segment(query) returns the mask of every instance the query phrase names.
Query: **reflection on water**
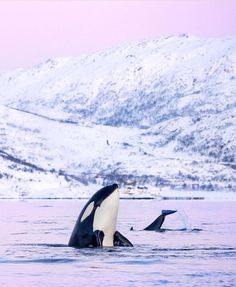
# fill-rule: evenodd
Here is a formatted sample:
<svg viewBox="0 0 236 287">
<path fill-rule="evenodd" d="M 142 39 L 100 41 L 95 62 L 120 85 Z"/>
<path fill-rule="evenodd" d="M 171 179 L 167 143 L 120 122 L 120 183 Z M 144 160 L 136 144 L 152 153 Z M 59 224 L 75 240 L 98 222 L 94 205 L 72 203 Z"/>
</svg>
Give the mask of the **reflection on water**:
<svg viewBox="0 0 236 287">
<path fill-rule="evenodd" d="M 131 200 L 121 200 L 117 227 L 134 245 L 133 249 L 128 247 L 74 249 L 66 246 L 78 215 L 85 202 L 81 200 L 55 201 L 36 201 L 32 200 L 19 202 L 13 201 L 0 201 L 0 230 L 0 286 L 53 286 L 164 286 L 236 286 L 236 202 L 181 201 Z M 152 222 L 159 214 L 162 209 L 178 209 L 177 213 L 167 217 L 161 232 L 143 231 L 142 229 Z M 134 231 L 129 230 L 133 225 Z"/>
</svg>

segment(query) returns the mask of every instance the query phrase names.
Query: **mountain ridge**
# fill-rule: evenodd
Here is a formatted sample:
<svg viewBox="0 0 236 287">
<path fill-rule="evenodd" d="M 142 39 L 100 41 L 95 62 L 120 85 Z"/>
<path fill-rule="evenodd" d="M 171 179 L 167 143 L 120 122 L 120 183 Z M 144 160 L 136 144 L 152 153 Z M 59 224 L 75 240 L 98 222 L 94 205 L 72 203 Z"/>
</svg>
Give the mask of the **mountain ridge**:
<svg viewBox="0 0 236 287">
<path fill-rule="evenodd" d="M 1 117 L 0 130 L 1 136 L 0 147 L 2 151 L 29 163 L 38 166 L 47 171 L 54 170 L 50 175 L 52 182 L 64 182 L 57 185 L 67 186 L 72 189 L 90 184 L 104 184 L 114 181 L 120 182 L 122 186 L 143 186 L 156 189 L 166 187 L 173 189 L 222 190 L 234 191 L 236 187 L 235 157 L 236 151 L 236 37 L 221 39 L 200 39 L 187 35 L 164 38 L 132 44 L 77 58 L 68 58 L 52 59 L 26 70 L 19 70 L 0 75 L 0 112 Z M 19 179 L 13 184 L 24 185 L 29 182 L 29 174 L 24 173 L 18 178 L 16 170 L 9 168 L 9 164 L 1 158 L 0 165 L 7 174 Z M 47 175 L 37 175 L 41 181 L 47 182 Z M 67 174 L 82 181 L 68 179 Z M 30 180 L 37 181 L 32 173 Z"/>
</svg>

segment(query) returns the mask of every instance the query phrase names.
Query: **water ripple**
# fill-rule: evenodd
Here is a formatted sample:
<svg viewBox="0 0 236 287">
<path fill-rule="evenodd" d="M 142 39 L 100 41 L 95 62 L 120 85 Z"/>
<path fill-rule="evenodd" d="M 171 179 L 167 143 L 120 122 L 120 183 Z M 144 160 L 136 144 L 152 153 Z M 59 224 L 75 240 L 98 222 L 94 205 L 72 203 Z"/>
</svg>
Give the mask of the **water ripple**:
<svg viewBox="0 0 236 287">
<path fill-rule="evenodd" d="M 70 263 L 76 261 L 75 259 L 65 258 L 40 258 L 38 259 L 0 259 L 0 264 L 28 264 L 37 263 L 46 264 L 61 263 L 65 264 L 66 263 Z"/>
</svg>

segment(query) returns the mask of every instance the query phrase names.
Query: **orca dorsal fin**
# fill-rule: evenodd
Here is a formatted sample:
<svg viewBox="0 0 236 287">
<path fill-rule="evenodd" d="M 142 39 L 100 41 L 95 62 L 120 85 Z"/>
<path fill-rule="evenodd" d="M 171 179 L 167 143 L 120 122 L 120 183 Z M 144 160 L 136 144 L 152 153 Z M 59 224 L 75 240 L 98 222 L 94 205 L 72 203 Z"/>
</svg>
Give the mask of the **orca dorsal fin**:
<svg viewBox="0 0 236 287">
<path fill-rule="evenodd" d="M 165 218 L 166 215 L 167 217 L 167 215 L 175 213 L 178 210 L 162 210 L 162 211 L 161 215 L 148 226 L 145 228 L 143 229 L 149 231 L 153 231 L 160 230 L 161 227 L 164 222 Z"/>
</svg>

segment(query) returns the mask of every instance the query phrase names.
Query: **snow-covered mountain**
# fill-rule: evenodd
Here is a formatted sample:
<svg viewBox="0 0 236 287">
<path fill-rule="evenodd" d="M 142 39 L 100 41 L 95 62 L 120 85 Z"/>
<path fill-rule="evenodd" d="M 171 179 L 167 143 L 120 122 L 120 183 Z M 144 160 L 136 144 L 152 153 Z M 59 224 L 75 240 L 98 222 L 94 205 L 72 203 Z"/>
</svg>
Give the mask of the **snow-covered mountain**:
<svg viewBox="0 0 236 287">
<path fill-rule="evenodd" d="M 138 192 L 143 195 L 157 195 L 161 189 L 196 190 L 236 190 L 236 37 L 220 39 L 200 39 L 187 35 L 176 36 L 130 44 L 110 50 L 76 58 L 65 58 L 51 59 L 30 69 L 23 69 L 0 74 L 0 197 L 37 196 L 80 197 L 96 190 L 95 186 L 118 181 L 124 193 Z M 130 189 L 126 187 L 135 187 L 136 191 Z"/>
</svg>

